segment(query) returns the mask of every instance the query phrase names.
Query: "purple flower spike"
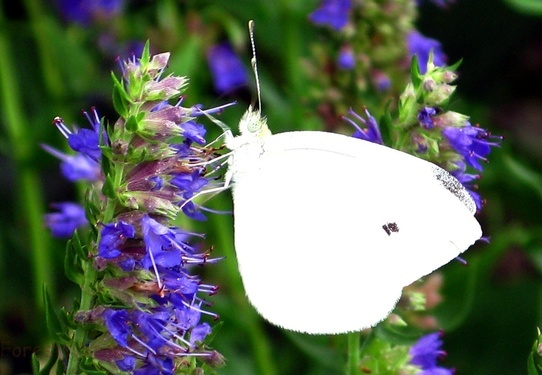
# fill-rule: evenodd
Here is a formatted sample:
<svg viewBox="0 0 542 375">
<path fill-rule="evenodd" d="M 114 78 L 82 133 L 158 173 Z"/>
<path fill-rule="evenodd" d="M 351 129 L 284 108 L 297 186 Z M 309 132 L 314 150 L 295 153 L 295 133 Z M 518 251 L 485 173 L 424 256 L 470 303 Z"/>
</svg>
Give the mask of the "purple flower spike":
<svg viewBox="0 0 542 375">
<path fill-rule="evenodd" d="M 53 237 L 63 238 L 67 238 L 71 237 L 76 229 L 88 225 L 88 222 L 85 215 L 85 211 L 83 207 L 77 204 L 69 202 L 58 203 L 52 204 L 53 208 L 60 210 L 61 212 L 45 214 L 45 225 L 51 230 Z"/>
<path fill-rule="evenodd" d="M 432 50 L 433 55 L 433 64 L 436 66 L 445 66 L 447 58 L 442 49 L 441 43 L 437 40 L 423 36 L 423 35 L 416 31 L 412 31 L 407 37 L 407 46 L 410 56 L 417 55 L 420 72 L 425 75 L 427 68 L 427 64 L 429 60 L 429 55 Z"/>
<path fill-rule="evenodd" d="M 309 15 L 309 19 L 315 24 L 320 25 L 326 25 L 331 27 L 336 30 L 339 30 L 348 24 L 348 16 L 352 6 L 351 0 L 323 0 L 323 1 L 320 7 Z"/>
<path fill-rule="evenodd" d="M 207 60 L 211 70 L 216 91 L 221 94 L 229 92 L 247 84 L 248 78 L 245 68 L 231 47 L 227 42 L 210 48 L 207 53 Z"/>
</svg>

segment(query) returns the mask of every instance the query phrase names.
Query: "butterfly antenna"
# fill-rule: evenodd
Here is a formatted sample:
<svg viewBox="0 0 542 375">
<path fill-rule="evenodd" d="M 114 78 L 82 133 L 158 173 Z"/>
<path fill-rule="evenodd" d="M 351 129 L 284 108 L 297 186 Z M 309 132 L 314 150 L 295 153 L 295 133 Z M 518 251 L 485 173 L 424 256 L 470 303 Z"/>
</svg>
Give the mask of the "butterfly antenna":
<svg viewBox="0 0 542 375">
<path fill-rule="evenodd" d="M 261 111 L 261 98 L 260 85 L 257 67 L 256 51 L 254 39 L 254 21 L 250 20 L 248 24 L 249 29 L 249 33 L 252 50 L 252 54 L 251 65 L 253 72 L 255 76 L 255 80 L 257 93 L 258 103 L 258 110 Z"/>
</svg>

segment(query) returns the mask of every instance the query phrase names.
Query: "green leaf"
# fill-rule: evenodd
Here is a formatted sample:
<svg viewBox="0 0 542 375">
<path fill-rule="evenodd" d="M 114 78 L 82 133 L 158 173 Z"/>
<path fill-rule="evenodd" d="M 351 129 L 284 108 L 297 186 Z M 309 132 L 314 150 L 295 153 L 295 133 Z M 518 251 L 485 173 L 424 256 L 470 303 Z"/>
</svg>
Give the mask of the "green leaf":
<svg viewBox="0 0 542 375">
<path fill-rule="evenodd" d="M 85 204 L 86 202 L 85 208 L 86 216 L 90 223 L 96 223 L 100 221 L 101 216 L 103 213 L 100 207 L 97 206 L 92 199 L 92 195 L 97 193 L 91 189 L 88 189 L 86 193 L 85 200 Z M 96 229 L 95 226 L 91 225 L 91 235 L 94 234 Z"/>
<path fill-rule="evenodd" d="M 527 14 L 538 15 L 538 16 L 542 15 L 542 0 L 504 0 L 508 5 L 517 11 L 523 13 Z"/>
<path fill-rule="evenodd" d="M 126 129 L 131 132 L 135 132 L 134 133 L 138 131 L 138 127 L 139 123 L 137 118 L 135 117 L 137 116 L 132 115 L 127 118 L 125 125 Z"/>
<path fill-rule="evenodd" d="M 541 342 L 540 344 L 541 334 L 538 328 L 538 336 L 535 341 L 532 348 L 527 360 L 528 375 L 542 375 L 542 357 L 540 352 L 541 348 Z"/>
<path fill-rule="evenodd" d="M 419 64 L 418 60 L 417 55 L 413 55 L 411 62 L 411 80 L 414 86 L 415 90 L 416 91 L 423 81 L 421 73 L 419 68 Z"/>
<path fill-rule="evenodd" d="M 447 67 L 446 70 L 451 71 L 456 71 L 462 63 L 463 61 L 463 59 L 461 59 L 452 65 Z"/>
<path fill-rule="evenodd" d="M 40 364 L 38 359 L 36 355 L 36 353 L 33 353 L 31 358 L 32 372 L 33 375 L 40 375 Z"/>
<path fill-rule="evenodd" d="M 102 191 L 103 195 L 107 197 L 107 198 L 114 199 L 116 198 L 116 195 L 113 181 L 111 177 L 110 176 L 106 176 L 104 183 L 102 187 Z"/>
<path fill-rule="evenodd" d="M 64 364 L 62 362 L 58 362 L 58 366 L 56 368 L 56 375 L 65 375 L 65 369 L 66 371 Z"/>
<path fill-rule="evenodd" d="M 81 362 L 79 367 L 80 373 L 82 373 L 90 375 L 106 375 L 109 373 L 99 368 L 99 365 L 91 358 L 84 358 Z"/>
<path fill-rule="evenodd" d="M 50 335 L 55 342 L 62 344 L 69 344 L 70 340 L 67 331 L 66 327 L 62 324 L 60 319 L 52 304 L 49 296 L 47 291 L 46 284 L 43 287 L 43 296 L 44 302 L 46 323 L 47 329 Z"/>
<path fill-rule="evenodd" d="M 70 280 L 79 285 L 82 285 L 83 281 L 83 270 L 81 266 L 81 259 L 85 259 L 86 255 L 82 245 L 79 238 L 77 230 L 75 231 L 73 237 L 67 242 L 65 254 L 64 259 L 64 269 L 66 277 Z"/>
<path fill-rule="evenodd" d="M 392 115 L 389 108 L 392 101 L 390 100 L 386 103 L 383 115 L 379 118 L 379 127 L 381 132 L 381 136 L 384 144 L 387 145 L 393 146 L 392 141 L 392 135 L 391 137 L 393 126 L 393 120 Z"/>
<path fill-rule="evenodd" d="M 110 147 L 101 146 L 102 155 L 101 162 L 100 162 L 102 170 L 105 176 L 109 175 L 111 167 L 111 165 L 110 160 L 112 156 L 112 152 Z"/>
<path fill-rule="evenodd" d="M 140 63 L 142 67 L 146 67 L 150 62 L 150 42 L 151 41 L 147 40 L 144 46 L 140 60 Z"/>
<path fill-rule="evenodd" d="M 128 110 L 127 108 L 130 101 L 129 95 L 128 95 L 122 82 L 118 80 L 118 79 L 113 72 L 111 74 L 113 82 L 113 92 L 112 97 L 113 105 L 118 114 L 122 117 L 126 117 L 128 114 Z"/>
<path fill-rule="evenodd" d="M 58 345 L 53 345 L 50 357 L 44 367 L 39 371 L 39 375 L 48 375 L 51 371 L 58 359 L 59 353 Z M 32 361 L 36 360 L 37 362 L 37 358 L 34 353 L 32 356 Z M 59 362 L 58 365 L 61 369 L 63 367 L 62 366 Z M 38 364 L 38 370 L 39 368 L 39 362 Z"/>
<path fill-rule="evenodd" d="M 73 235 L 71 241 L 72 246 L 75 253 L 79 258 L 84 260 L 88 258 L 88 253 L 85 245 L 81 242 L 78 230 L 76 230 Z"/>
</svg>

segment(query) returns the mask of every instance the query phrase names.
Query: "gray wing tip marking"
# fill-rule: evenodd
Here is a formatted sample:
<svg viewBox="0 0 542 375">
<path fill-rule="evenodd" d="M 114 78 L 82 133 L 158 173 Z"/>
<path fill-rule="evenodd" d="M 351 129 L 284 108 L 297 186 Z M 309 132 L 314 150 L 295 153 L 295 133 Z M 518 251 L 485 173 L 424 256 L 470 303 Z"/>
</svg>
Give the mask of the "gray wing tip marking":
<svg viewBox="0 0 542 375">
<path fill-rule="evenodd" d="M 443 187 L 444 187 L 458 198 L 467 208 L 473 215 L 476 211 L 476 205 L 473 199 L 470 194 L 464 186 L 453 176 L 448 172 L 441 168 L 437 166 L 433 166 L 432 170 L 434 178 L 440 182 Z"/>
</svg>

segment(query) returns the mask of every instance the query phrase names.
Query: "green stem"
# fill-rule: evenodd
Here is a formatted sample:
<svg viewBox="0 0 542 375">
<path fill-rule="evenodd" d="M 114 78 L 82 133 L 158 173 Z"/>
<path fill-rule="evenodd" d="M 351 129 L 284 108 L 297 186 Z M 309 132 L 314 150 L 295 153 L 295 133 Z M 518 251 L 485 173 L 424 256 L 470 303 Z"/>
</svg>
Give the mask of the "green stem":
<svg viewBox="0 0 542 375">
<path fill-rule="evenodd" d="M 360 354 L 361 353 L 360 348 L 360 332 L 352 332 L 347 334 L 347 358 L 346 375 L 358 375 L 361 373 L 359 368 Z"/>
<path fill-rule="evenodd" d="M 93 257 L 89 257 L 89 259 L 82 262 L 84 282 L 81 286 L 81 298 L 79 310 L 85 311 L 90 310 L 95 307 L 95 298 L 96 294 L 94 288 L 97 282 L 98 272 L 91 261 Z M 80 355 L 80 349 L 82 349 L 87 341 L 88 327 L 84 325 L 79 325 L 76 330 L 72 340 L 66 374 L 78 374 Z M 115 209 L 117 202 L 115 199 L 108 199 L 101 222 L 108 223 L 112 221 L 115 213 Z M 116 165 L 117 169 L 117 175 L 122 175 L 124 166 L 122 163 Z M 89 255 L 95 255 L 95 251 L 89 248 Z M 100 242 L 98 237 L 96 243 Z"/>
<path fill-rule="evenodd" d="M 18 198 L 21 215 L 21 221 L 25 229 L 20 233 L 28 233 L 28 240 L 32 254 L 32 263 L 34 279 L 34 297 L 36 306 L 43 307 L 42 288 L 44 284 L 48 284 L 49 290 L 54 291 L 54 280 L 51 268 L 50 238 L 48 233 L 43 230 L 42 220 L 45 210 L 39 177 L 32 165 L 31 160 L 35 145 L 30 134 L 28 121 L 23 116 L 24 112 L 19 89 L 14 77 L 18 76 L 15 69 L 5 25 L 0 34 L 0 91 L 1 102 L 4 112 L 4 122 L 9 143 L 12 147 L 12 155 L 17 173 L 18 193 Z M 4 26 L 3 14 L 0 9 L 0 23 Z"/>
<path fill-rule="evenodd" d="M 82 291 L 81 296 L 80 310 L 87 311 L 94 307 L 94 303 L 95 293 L 93 287 L 96 283 L 97 276 L 97 272 L 93 265 L 91 259 L 83 264 L 84 282 L 81 287 Z M 66 374 L 77 374 L 79 370 L 80 349 L 84 347 L 84 345 L 87 340 L 88 328 L 83 325 L 79 325 L 76 330 L 72 340 Z"/>
<path fill-rule="evenodd" d="M 58 101 L 65 89 L 61 75 L 59 70 L 57 61 L 55 61 L 54 52 L 56 48 L 54 44 L 54 39 L 49 37 L 51 34 L 48 28 L 48 23 L 53 21 L 48 17 L 48 13 L 43 6 L 44 1 L 38 0 L 25 0 L 24 2 L 30 19 L 29 23 L 32 27 L 32 29 L 40 57 L 38 60 L 41 66 L 41 71 L 45 86 L 55 101 Z"/>
</svg>

